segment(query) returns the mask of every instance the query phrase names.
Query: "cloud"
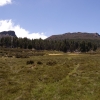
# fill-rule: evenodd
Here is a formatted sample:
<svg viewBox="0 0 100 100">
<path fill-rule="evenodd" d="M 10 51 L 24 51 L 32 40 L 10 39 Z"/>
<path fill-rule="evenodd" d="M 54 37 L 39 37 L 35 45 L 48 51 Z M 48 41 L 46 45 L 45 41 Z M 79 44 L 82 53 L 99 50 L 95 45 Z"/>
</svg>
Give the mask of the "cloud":
<svg viewBox="0 0 100 100">
<path fill-rule="evenodd" d="M 4 6 L 5 5 L 13 3 L 12 2 L 12 0 L 0 0 L 0 6 Z"/>
<path fill-rule="evenodd" d="M 47 38 L 46 34 L 45 36 L 44 33 L 38 33 L 40 32 L 35 33 L 31 33 L 23 28 L 21 27 L 19 26 L 21 25 L 15 25 L 11 19 L 9 20 L 0 20 L 0 32 L 4 31 L 8 31 L 11 30 L 15 31 L 15 32 L 17 36 L 18 37 L 22 37 L 22 38 L 26 37 L 32 39 L 37 39 L 42 38 L 43 39 Z"/>
</svg>

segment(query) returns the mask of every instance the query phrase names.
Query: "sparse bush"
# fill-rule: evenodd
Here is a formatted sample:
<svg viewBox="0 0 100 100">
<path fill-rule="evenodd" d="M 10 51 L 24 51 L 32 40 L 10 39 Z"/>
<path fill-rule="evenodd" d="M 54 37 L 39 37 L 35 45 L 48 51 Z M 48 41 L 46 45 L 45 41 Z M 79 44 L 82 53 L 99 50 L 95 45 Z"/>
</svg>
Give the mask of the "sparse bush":
<svg viewBox="0 0 100 100">
<path fill-rule="evenodd" d="M 44 56 L 46 54 L 41 52 L 36 52 L 32 54 L 34 55 L 32 56 Z"/>
<path fill-rule="evenodd" d="M 22 54 L 18 53 L 14 56 L 17 58 L 29 58 L 29 56 L 25 54 Z"/>
<path fill-rule="evenodd" d="M 34 64 L 34 61 L 32 60 L 30 60 L 26 62 L 27 66 L 29 64 Z"/>
<path fill-rule="evenodd" d="M 37 64 L 44 64 L 40 61 L 38 61 Z"/>
<path fill-rule="evenodd" d="M 57 64 L 57 62 L 55 61 L 49 61 L 45 64 L 51 66 Z"/>
<path fill-rule="evenodd" d="M 8 57 L 14 57 L 12 55 L 8 55 Z"/>
</svg>

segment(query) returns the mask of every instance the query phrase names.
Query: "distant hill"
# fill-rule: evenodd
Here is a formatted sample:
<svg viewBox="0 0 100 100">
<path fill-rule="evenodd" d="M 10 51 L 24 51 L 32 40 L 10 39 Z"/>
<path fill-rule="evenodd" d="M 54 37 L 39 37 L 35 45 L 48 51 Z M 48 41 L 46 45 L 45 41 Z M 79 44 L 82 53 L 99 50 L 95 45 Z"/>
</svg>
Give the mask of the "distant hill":
<svg viewBox="0 0 100 100">
<path fill-rule="evenodd" d="M 100 35 L 97 33 L 91 33 L 83 32 L 85 33 L 81 32 L 75 32 L 73 33 L 66 33 L 58 35 L 53 35 L 47 38 L 46 40 L 56 40 L 69 39 L 100 39 Z"/>
<path fill-rule="evenodd" d="M 0 38 L 5 37 L 17 37 L 14 31 L 2 31 L 4 32 L 0 32 Z"/>
</svg>

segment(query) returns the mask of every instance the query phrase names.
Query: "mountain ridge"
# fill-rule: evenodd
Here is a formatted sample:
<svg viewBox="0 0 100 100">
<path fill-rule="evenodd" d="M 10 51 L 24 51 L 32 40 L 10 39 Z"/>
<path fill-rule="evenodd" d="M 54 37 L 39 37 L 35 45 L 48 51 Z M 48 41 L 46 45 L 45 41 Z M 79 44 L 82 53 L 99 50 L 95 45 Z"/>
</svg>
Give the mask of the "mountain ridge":
<svg viewBox="0 0 100 100">
<path fill-rule="evenodd" d="M 71 33 L 70 32 L 66 33 L 57 35 L 53 35 L 45 39 L 48 40 L 57 40 L 70 39 L 100 39 L 100 35 L 98 33 L 94 33 L 82 32 L 75 32 Z"/>
</svg>

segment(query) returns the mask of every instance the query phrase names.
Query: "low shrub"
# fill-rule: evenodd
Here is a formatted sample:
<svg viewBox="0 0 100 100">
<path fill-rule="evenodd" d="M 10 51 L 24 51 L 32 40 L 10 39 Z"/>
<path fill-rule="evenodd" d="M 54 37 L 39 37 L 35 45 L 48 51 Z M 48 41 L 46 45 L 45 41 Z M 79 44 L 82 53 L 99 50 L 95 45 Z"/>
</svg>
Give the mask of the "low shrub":
<svg viewBox="0 0 100 100">
<path fill-rule="evenodd" d="M 39 52 L 35 52 L 34 51 L 33 56 L 44 56 L 45 54 L 46 53 Z"/>
<path fill-rule="evenodd" d="M 37 64 L 44 64 L 40 61 L 38 61 Z"/>
<path fill-rule="evenodd" d="M 29 56 L 25 54 L 22 54 L 18 53 L 14 56 L 17 58 L 29 58 Z"/>
<path fill-rule="evenodd" d="M 8 55 L 8 57 L 13 57 L 13 55 Z"/>
<path fill-rule="evenodd" d="M 34 64 L 34 61 L 32 60 L 30 60 L 26 62 L 27 66 L 29 64 Z"/>
<path fill-rule="evenodd" d="M 55 61 L 49 61 L 45 64 L 51 66 L 57 64 L 57 62 Z"/>
</svg>

